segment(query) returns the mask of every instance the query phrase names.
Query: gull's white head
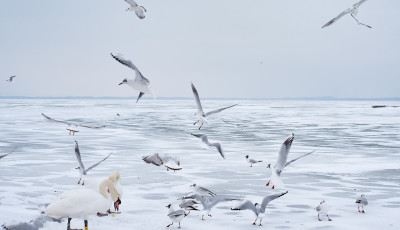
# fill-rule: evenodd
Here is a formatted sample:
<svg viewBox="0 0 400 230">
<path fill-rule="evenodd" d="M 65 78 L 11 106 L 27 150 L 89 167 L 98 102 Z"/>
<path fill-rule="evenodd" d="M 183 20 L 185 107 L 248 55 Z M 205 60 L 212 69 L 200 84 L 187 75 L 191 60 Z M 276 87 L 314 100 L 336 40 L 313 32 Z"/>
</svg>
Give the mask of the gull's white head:
<svg viewBox="0 0 400 230">
<path fill-rule="evenodd" d="M 126 84 L 127 84 L 127 78 L 124 78 L 126 79 L 122 79 L 124 80 L 120 83 L 119 84 L 119 85 Z"/>
</svg>

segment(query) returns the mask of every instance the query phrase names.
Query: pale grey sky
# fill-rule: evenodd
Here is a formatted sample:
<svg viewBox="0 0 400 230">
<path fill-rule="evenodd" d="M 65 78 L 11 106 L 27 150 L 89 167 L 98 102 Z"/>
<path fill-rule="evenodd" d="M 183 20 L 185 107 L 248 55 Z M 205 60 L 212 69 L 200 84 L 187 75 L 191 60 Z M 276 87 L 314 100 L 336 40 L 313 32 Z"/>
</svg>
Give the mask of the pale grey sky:
<svg viewBox="0 0 400 230">
<path fill-rule="evenodd" d="M 128 5 L 122 0 L 87 0 L 83 1 L 29 0 L 1 0 L 0 5 L 0 96 L 137 96 L 138 92 L 125 85 L 117 86 L 124 77 L 134 77 L 133 72 L 113 59 L 109 52 L 121 53 L 131 60 L 150 81 L 154 92 L 159 97 L 192 97 L 190 82 L 195 84 L 201 97 L 241 97 L 245 98 L 306 97 L 332 96 L 337 97 L 400 97 L 400 21 L 399 17 L 400 1 L 392 0 L 369 0 L 360 7 L 358 19 L 374 28 L 359 27 L 349 14 L 328 28 L 320 29 L 324 24 L 352 5 L 358 0 L 253 0 L 248 1 L 226 0 L 207 0 L 199 1 L 177 0 L 162 1 L 150 0 L 136 0 L 147 9 L 146 18 L 141 20 L 132 12 L 126 12 Z M 4 81 L 11 75 L 18 75 L 13 84 Z"/>
</svg>

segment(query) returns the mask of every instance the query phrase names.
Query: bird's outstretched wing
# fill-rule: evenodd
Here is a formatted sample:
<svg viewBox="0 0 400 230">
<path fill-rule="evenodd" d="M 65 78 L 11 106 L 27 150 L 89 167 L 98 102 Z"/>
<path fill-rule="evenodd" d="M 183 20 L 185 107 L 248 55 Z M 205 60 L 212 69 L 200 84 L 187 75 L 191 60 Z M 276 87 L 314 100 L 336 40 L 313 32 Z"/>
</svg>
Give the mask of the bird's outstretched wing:
<svg viewBox="0 0 400 230">
<path fill-rule="evenodd" d="M 73 125 L 75 126 L 79 126 L 87 128 L 98 129 L 106 127 L 105 125 L 99 126 L 91 126 L 83 124 L 75 123 L 59 120 L 54 119 L 48 116 L 43 113 L 40 114 L 45 117 L 47 119 L 52 121 L 61 123 L 66 124 L 69 126 Z"/>
<path fill-rule="evenodd" d="M 199 116 L 203 114 L 204 113 L 203 110 L 199 96 L 198 92 L 194 85 L 192 84 L 194 83 L 191 83 L 191 87 L 194 95 L 195 100 L 197 105 L 198 113 Z"/>
<path fill-rule="evenodd" d="M 116 60 L 122 64 L 128 67 L 137 72 L 136 78 L 140 81 L 144 81 L 147 85 L 150 84 L 150 81 L 142 75 L 140 71 L 138 69 L 130 60 L 125 58 L 123 55 L 117 54 L 113 55 L 115 54 L 111 53 L 111 56 Z"/>
<path fill-rule="evenodd" d="M 125 2 L 127 2 L 129 4 L 133 7 L 139 6 L 138 5 L 135 1 L 131 0 L 125 0 Z"/>
<path fill-rule="evenodd" d="M 351 12 L 351 9 L 348 9 L 346 10 L 341 13 L 336 17 L 331 20 L 321 27 L 323 28 L 328 26 L 332 24 L 338 20 L 345 15 Z"/>
<path fill-rule="evenodd" d="M 315 152 L 317 150 L 314 150 L 310 152 L 305 154 L 290 161 L 286 163 L 285 167 L 297 160 L 301 158 L 311 154 Z"/>
<path fill-rule="evenodd" d="M 216 194 L 208 189 L 203 187 L 200 187 L 197 189 L 203 193 L 208 193 L 209 195 L 214 197 L 215 195 L 216 197 Z"/>
<path fill-rule="evenodd" d="M 86 171 L 82 161 L 81 158 L 80 150 L 79 149 L 78 143 L 79 142 L 75 141 L 75 154 L 78 161 L 79 167 L 84 171 Z"/>
<path fill-rule="evenodd" d="M 211 143 L 208 145 L 216 147 L 221 156 L 225 159 L 224 153 L 222 147 L 220 143 Z"/>
<path fill-rule="evenodd" d="M 159 166 L 163 164 L 164 164 L 164 162 L 162 158 L 160 157 L 158 153 L 155 153 L 155 154 L 147 156 L 146 156 L 142 158 L 143 160 L 144 161 L 149 164 L 153 164 L 157 166 Z"/>
<path fill-rule="evenodd" d="M 294 133 L 290 134 L 281 146 L 279 153 L 277 162 L 275 166 L 275 168 L 276 168 L 282 171 L 286 164 L 288 155 L 293 141 L 294 139 Z"/>
<path fill-rule="evenodd" d="M 237 205 L 236 207 L 230 209 L 233 210 L 249 210 L 253 211 L 257 216 L 257 211 L 256 207 L 251 201 L 247 200 L 246 200 L 242 202 Z"/>
<path fill-rule="evenodd" d="M 92 169 L 97 166 L 102 162 L 109 158 L 112 154 L 111 152 L 109 155 L 97 163 L 89 167 L 86 171 L 86 172 Z"/>
<path fill-rule="evenodd" d="M 362 0 L 357 3 L 353 5 L 356 7 L 358 7 L 366 1 L 368 0 Z"/>
<path fill-rule="evenodd" d="M 177 210 L 175 211 L 174 211 L 168 214 L 169 217 L 178 217 L 186 214 L 185 213 L 183 210 Z"/>
<path fill-rule="evenodd" d="M 0 155 L 0 159 L 4 157 L 13 153 L 17 148 L 18 147 L 14 147 L 14 149 L 10 152 L 6 154 L 2 155 Z"/>
<path fill-rule="evenodd" d="M 224 110 L 235 106 L 239 104 L 235 104 L 227 107 L 226 107 L 215 110 L 210 111 L 205 114 L 206 117 L 213 114 L 218 113 Z"/>
<path fill-rule="evenodd" d="M 45 117 L 47 119 L 52 121 L 61 123 L 69 125 L 69 126 L 73 124 L 65 121 L 59 120 L 57 120 L 52 118 L 48 116 L 43 113 L 40 114 Z"/>
<path fill-rule="evenodd" d="M 268 205 L 268 203 L 275 199 L 276 199 L 288 193 L 288 191 L 285 192 L 271 195 L 270 195 L 264 198 L 261 204 L 260 211 L 262 213 L 264 213 L 267 205 Z"/>
<path fill-rule="evenodd" d="M 135 14 L 136 14 L 138 18 L 143 19 L 145 18 L 144 11 L 143 12 L 144 7 L 142 10 L 142 7 L 138 7 L 137 9 L 136 7 Z"/>
</svg>

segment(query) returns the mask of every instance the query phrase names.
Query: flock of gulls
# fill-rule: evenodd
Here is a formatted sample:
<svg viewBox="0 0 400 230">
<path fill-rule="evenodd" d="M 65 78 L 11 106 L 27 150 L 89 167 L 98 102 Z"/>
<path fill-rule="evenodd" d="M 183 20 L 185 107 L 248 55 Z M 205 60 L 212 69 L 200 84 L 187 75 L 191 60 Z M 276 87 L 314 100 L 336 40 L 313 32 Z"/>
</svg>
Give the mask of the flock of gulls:
<svg viewBox="0 0 400 230">
<path fill-rule="evenodd" d="M 45 214 L 53 218 L 68 218 L 67 229 L 71 230 L 71 218 L 79 218 L 84 220 L 85 230 L 88 230 L 88 218 L 93 215 L 102 216 L 120 214 L 119 210 L 123 193 L 120 181 L 120 175 L 118 171 L 114 171 L 100 183 L 97 191 L 85 187 L 63 193 L 46 207 Z M 181 221 L 193 211 L 203 211 L 202 221 L 205 215 L 211 217 L 210 213 L 212 208 L 222 202 L 241 201 L 230 210 L 250 210 L 255 214 L 255 220 L 251 223 L 255 226 L 258 219 L 261 227 L 267 206 L 270 202 L 287 194 L 288 191 L 276 193 L 265 197 L 258 203 L 238 198 L 224 197 L 218 195 L 208 189 L 193 183 L 190 187 L 192 191 L 178 198 L 181 202 L 179 210 L 175 210 L 171 204 L 166 205 L 171 223 L 166 226 L 169 227 L 178 222 L 179 229 Z M 288 161 L 288 155 L 294 139 L 293 132 L 283 142 L 278 152 L 278 159 L 272 167 L 270 162 L 265 166 L 271 173 L 270 179 L 266 183 L 266 187 L 272 189 L 285 188 L 281 178 L 282 171 L 290 164 L 315 152 L 314 150 L 292 160 Z M 145 93 L 156 98 L 150 86 L 150 82 L 131 61 L 120 54 L 111 54 L 112 58 L 133 70 L 135 74 L 135 79 L 123 79 L 119 85 L 126 84 L 139 92 L 136 104 Z M 191 82 L 191 87 L 197 107 L 196 120 L 193 125 L 200 124 L 198 131 L 202 128 L 204 124 L 209 123 L 208 117 L 212 115 L 233 107 L 237 104 L 213 110 L 205 113 L 196 87 Z M 168 170 L 183 170 L 178 158 L 156 153 L 142 158 L 144 162 L 158 166 L 164 166 Z M 83 163 L 78 144 L 75 140 L 75 151 L 80 177 L 77 184 L 85 185 L 85 180 L 88 172 L 110 157 L 112 153 L 106 156 L 95 164 L 86 168 Z M 41 113 L 43 117 L 50 121 L 65 124 L 71 136 L 80 131 L 78 128 L 100 129 L 106 126 L 93 126 L 55 119 Z M 358 24 L 371 28 L 371 26 L 361 23 L 356 17 L 359 7 L 367 0 L 361 0 L 322 26 L 324 28 L 331 25 L 347 14 L 351 15 Z M 221 144 L 216 142 L 210 142 L 206 134 L 195 134 L 190 134 L 200 139 L 206 147 L 216 148 L 221 157 L 226 158 Z M 126 11 L 134 11 L 138 18 L 143 19 L 147 10 L 132 0 L 125 0 L 130 6 Z M 318 220 L 321 221 L 320 215 L 326 215 L 328 221 L 333 221 L 328 215 L 329 207 L 325 201 L 321 201 L 315 209 L 318 214 Z M 365 213 L 364 208 L 369 203 L 363 193 L 355 202 L 359 212 Z M 262 160 L 251 159 L 247 154 L 245 158 L 251 168 L 255 164 L 262 164 Z M 16 147 L 8 153 L 0 156 L 0 160 L 15 152 Z M 6 81 L 12 83 L 16 76 L 11 76 Z M 113 203 L 114 211 L 109 208 Z M 202 205 L 202 210 L 197 206 Z"/>
</svg>

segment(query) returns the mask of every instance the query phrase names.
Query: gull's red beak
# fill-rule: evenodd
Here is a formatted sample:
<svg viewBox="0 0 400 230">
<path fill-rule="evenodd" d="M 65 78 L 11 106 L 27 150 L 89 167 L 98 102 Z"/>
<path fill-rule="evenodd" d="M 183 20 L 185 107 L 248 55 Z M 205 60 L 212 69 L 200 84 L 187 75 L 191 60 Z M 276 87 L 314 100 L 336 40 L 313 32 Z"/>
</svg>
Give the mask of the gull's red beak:
<svg viewBox="0 0 400 230">
<path fill-rule="evenodd" d="M 120 83 L 118 84 L 121 85 L 124 83 L 122 82 Z"/>
</svg>

